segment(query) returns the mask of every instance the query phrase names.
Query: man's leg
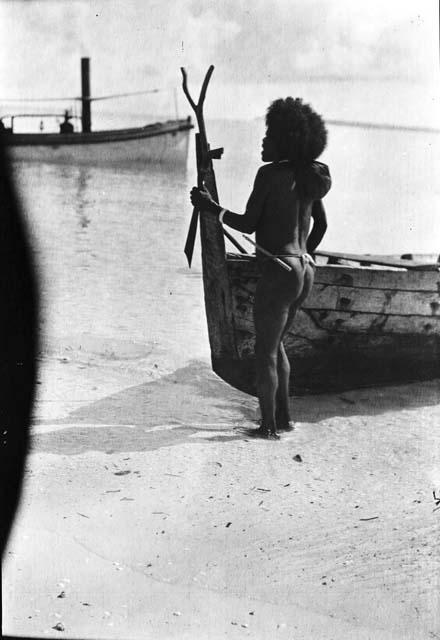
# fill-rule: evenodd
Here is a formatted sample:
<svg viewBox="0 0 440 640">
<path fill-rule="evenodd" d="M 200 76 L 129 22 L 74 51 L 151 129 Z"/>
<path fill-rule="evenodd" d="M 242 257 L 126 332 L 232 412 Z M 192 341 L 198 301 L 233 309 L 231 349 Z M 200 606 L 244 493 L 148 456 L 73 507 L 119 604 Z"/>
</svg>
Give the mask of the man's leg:
<svg viewBox="0 0 440 640">
<path fill-rule="evenodd" d="M 276 397 L 276 421 L 277 429 L 285 431 L 293 430 L 294 426 L 290 416 L 289 390 L 290 372 L 290 365 L 283 343 L 281 341 L 278 352 L 278 366 L 277 370 L 278 374 L 278 387 Z"/>
<path fill-rule="evenodd" d="M 260 307 L 255 310 L 256 337 L 255 354 L 256 360 L 257 388 L 262 420 L 260 429 L 261 435 L 276 437 L 276 418 L 275 414 L 278 385 L 278 357 L 280 341 L 288 314 L 287 310 L 278 314 L 273 313 L 273 308 L 266 312 Z"/>
<path fill-rule="evenodd" d="M 299 296 L 293 303 L 290 309 L 285 327 L 280 344 L 278 354 L 278 387 L 276 399 L 276 422 L 278 430 L 290 431 L 294 429 L 294 423 L 291 418 L 290 411 L 289 391 L 290 383 L 290 375 L 291 367 L 282 340 L 292 326 L 297 312 L 309 294 L 313 284 L 314 270 L 308 265 L 305 270 L 302 290 Z"/>
<path fill-rule="evenodd" d="M 278 291 L 279 279 L 279 270 L 273 270 L 268 266 L 258 284 L 256 293 L 254 309 L 254 320 L 256 335 L 255 353 L 257 380 L 257 391 L 260 405 L 262 421 L 259 432 L 262 436 L 271 437 L 276 437 L 276 397 L 278 386 L 278 356 L 281 339 L 285 328 L 289 313 L 289 303 L 283 299 L 282 291 Z"/>
</svg>

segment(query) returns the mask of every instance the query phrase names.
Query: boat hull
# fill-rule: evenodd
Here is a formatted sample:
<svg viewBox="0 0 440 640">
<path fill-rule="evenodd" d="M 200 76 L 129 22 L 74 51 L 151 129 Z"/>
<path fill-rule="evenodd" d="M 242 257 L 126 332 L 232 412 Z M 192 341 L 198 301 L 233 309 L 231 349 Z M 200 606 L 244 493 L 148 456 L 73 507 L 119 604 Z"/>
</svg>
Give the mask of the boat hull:
<svg viewBox="0 0 440 640">
<path fill-rule="evenodd" d="M 193 127 L 188 120 L 177 120 L 138 128 L 82 133 L 56 134 L 3 134 L 2 138 L 11 161 L 27 161 L 78 164 L 158 163 L 169 164 L 180 164 L 186 162 L 188 152 L 189 130 Z"/>
<path fill-rule="evenodd" d="M 440 376 L 440 276 L 438 272 L 417 272 L 331 265 L 317 267 L 314 288 L 284 340 L 286 350 L 292 369 L 291 394 L 315 393 L 428 379 Z M 259 275 L 255 258 L 230 257 L 226 259 L 228 273 L 234 329 L 234 346 L 230 348 L 230 341 L 212 353 L 212 367 L 219 376 L 234 387 L 252 395 L 256 395 L 254 350 L 255 334 L 252 313 L 255 290 Z"/>
</svg>

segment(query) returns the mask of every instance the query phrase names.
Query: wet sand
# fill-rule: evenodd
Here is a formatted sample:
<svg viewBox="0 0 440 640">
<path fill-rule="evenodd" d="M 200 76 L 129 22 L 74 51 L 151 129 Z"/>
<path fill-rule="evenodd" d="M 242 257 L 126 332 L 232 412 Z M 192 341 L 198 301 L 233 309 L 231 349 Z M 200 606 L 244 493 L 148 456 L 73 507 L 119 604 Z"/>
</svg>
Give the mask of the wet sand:
<svg viewBox="0 0 440 640">
<path fill-rule="evenodd" d="M 432 491 L 440 493 L 439 448 L 439 381 L 292 399 L 298 427 L 279 442 L 262 441 L 248 436 L 256 421 L 256 401 L 228 387 L 212 373 L 205 359 L 170 372 L 160 358 L 151 368 L 53 357 L 42 363 L 31 453 L 28 458 L 23 499 L 4 561 L 4 633 L 53 637 L 136 638 L 215 638 L 399 639 L 440 638 L 438 537 L 440 517 Z"/>
</svg>

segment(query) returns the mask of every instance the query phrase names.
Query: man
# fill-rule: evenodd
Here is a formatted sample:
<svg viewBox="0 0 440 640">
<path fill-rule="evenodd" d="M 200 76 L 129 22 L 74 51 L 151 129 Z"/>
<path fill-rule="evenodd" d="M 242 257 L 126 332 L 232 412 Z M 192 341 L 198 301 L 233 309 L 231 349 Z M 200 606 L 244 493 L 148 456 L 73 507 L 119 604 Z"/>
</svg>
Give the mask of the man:
<svg viewBox="0 0 440 640">
<path fill-rule="evenodd" d="M 240 215 L 224 209 L 213 201 L 206 189 L 192 188 L 191 203 L 199 209 L 219 216 L 220 222 L 245 233 L 256 233 L 256 244 L 285 263 L 289 270 L 283 268 L 265 253 L 256 253 L 262 274 L 257 286 L 254 308 L 254 319 L 256 335 L 255 353 L 257 377 L 257 388 L 262 420 L 256 435 L 266 438 L 279 439 L 278 431 L 293 430 L 294 424 L 290 417 L 289 396 L 290 365 L 282 341 L 291 326 L 296 313 L 312 288 L 314 277 L 314 262 L 311 256 L 322 239 L 327 227 L 325 211 L 321 200 L 330 189 L 331 179 L 327 166 L 316 161 L 326 146 L 327 132 L 322 118 L 300 99 L 289 98 L 274 101 L 269 107 L 266 117 L 267 132 L 262 145 L 262 160 L 267 164 L 259 169 L 245 212 Z M 313 227 L 309 236 L 310 220 L 313 219 Z"/>
<path fill-rule="evenodd" d="M 60 125 L 60 133 L 72 133 L 74 132 L 74 128 L 72 124 L 69 120 L 71 119 L 70 113 L 66 110 L 65 109 L 64 116 L 64 120 Z"/>
</svg>

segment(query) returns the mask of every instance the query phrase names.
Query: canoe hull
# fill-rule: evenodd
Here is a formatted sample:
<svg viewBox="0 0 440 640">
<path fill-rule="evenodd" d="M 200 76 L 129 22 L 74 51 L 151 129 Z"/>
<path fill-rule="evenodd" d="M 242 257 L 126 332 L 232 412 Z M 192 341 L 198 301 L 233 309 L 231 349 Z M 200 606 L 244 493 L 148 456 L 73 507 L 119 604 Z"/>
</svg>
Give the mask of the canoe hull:
<svg viewBox="0 0 440 640">
<path fill-rule="evenodd" d="M 315 393 L 428 379 L 440 376 L 440 277 L 438 272 L 410 272 L 382 269 L 333 266 L 318 266 L 313 290 L 284 341 L 292 370 L 291 394 Z M 255 337 L 252 312 L 256 284 L 259 276 L 255 259 L 227 259 L 234 328 L 235 343 L 233 349 L 228 345 L 212 353 L 212 368 L 222 379 L 238 389 L 256 396 L 254 351 Z"/>
<path fill-rule="evenodd" d="M 180 164 L 187 160 L 189 138 L 188 134 L 192 126 L 188 120 L 179 120 L 138 128 L 84 133 L 62 134 L 13 134 L 4 136 L 3 140 L 10 160 L 19 161 L 47 162 L 73 164 L 100 164 L 145 163 Z"/>
</svg>

